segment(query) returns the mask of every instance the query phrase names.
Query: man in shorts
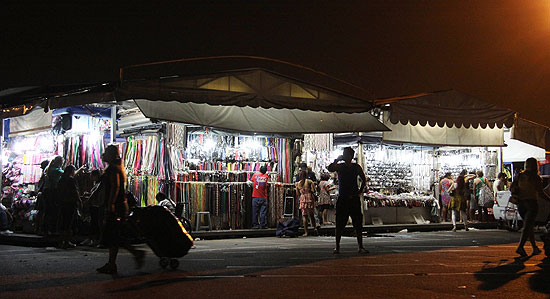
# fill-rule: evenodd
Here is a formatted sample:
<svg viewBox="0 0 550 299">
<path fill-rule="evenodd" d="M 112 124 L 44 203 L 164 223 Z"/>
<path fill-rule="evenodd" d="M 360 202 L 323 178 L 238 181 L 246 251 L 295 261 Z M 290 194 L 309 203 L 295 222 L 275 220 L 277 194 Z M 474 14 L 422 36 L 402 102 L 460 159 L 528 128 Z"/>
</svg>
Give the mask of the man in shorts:
<svg viewBox="0 0 550 299">
<path fill-rule="evenodd" d="M 362 235 L 362 222 L 363 218 L 361 208 L 360 194 L 364 189 L 368 180 L 362 168 L 359 164 L 352 162 L 355 152 L 350 146 L 343 149 L 343 155 L 334 160 L 326 169 L 331 172 L 337 172 L 339 184 L 339 194 L 336 206 L 336 247 L 333 252 L 337 255 L 340 251 L 340 244 L 341 236 L 349 218 L 350 216 L 357 236 L 358 250 L 359 253 L 369 253 L 363 246 Z M 361 178 L 361 185 L 358 187 L 357 177 Z"/>
</svg>

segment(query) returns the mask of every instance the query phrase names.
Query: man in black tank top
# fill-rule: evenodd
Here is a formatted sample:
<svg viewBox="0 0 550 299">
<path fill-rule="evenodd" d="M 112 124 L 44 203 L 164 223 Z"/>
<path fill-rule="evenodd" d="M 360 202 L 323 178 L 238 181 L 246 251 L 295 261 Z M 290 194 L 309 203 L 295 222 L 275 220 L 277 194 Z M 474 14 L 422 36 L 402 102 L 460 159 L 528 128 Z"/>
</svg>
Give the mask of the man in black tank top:
<svg viewBox="0 0 550 299">
<path fill-rule="evenodd" d="M 341 236 L 349 218 L 351 215 L 353 226 L 356 232 L 359 249 L 358 253 L 369 253 L 363 246 L 362 237 L 362 222 L 363 220 L 361 208 L 360 194 L 364 189 L 368 180 L 362 168 L 359 164 L 352 162 L 355 152 L 351 147 L 346 147 L 343 152 L 343 155 L 339 157 L 327 167 L 328 171 L 337 172 L 339 184 L 339 193 L 338 200 L 336 204 L 336 247 L 334 251 L 335 254 L 339 253 Z M 357 177 L 361 178 L 361 185 L 358 187 Z"/>
</svg>

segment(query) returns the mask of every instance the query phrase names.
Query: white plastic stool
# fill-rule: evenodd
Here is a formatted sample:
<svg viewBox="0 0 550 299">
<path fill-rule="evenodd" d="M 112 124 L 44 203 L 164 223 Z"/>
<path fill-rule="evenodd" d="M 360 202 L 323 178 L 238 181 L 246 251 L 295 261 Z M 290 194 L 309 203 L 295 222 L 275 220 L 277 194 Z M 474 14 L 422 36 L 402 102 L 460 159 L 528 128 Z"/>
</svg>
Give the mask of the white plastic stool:
<svg viewBox="0 0 550 299">
<path fill-rule="evenodd" d="M 209 231 L 212 230 L 212 225 L 211 221 L 210 212 L 196 212 L 195 225 L 195 230 L 198 231 L 201 229 L 208 229 Z M 201 222 L 201 215 L 203 215 L 207 217 L 204 219 L 208 221 L 208 225 L 201 226 L 200 224 Z"/>
</svg>

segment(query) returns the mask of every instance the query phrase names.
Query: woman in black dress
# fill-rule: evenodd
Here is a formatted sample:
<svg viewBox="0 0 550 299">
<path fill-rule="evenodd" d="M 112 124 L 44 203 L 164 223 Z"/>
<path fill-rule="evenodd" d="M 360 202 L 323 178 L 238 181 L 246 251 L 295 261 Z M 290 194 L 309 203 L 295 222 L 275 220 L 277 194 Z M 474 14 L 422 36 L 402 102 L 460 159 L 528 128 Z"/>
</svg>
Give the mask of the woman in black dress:
<svg viewBox="0 0 550 299">
<path fill-rule="evenodd" d="M 106 148 L 102 157 L 104 162 L 109 163 L 102 178 L 102 182 L 105 188 L 105 220 L 102 237 L 102 244 L 109 249 L 109 260 L 105 265 L 96 270 L 101 273 L 112 274 L 117 273 L 116 259 L 119 247 L 123 247 L 133 254 L 138 268 L 142 266 L 144 258 L 144 251 L 135 249 L 131 244 L 120 235 L 124 226 L 123 222 L 128 215 L 129 210 L 124 187 L 126 178 L 118 148 L 114 145 L 110 145 Z"/>
</svg>

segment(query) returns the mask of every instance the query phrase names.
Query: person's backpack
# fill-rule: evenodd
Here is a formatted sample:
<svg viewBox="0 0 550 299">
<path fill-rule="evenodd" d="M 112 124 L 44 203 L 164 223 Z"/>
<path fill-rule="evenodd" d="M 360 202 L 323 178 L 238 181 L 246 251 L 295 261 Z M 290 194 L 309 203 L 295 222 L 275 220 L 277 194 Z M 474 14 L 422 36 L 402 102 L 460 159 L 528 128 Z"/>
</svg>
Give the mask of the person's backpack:
<svg viewBox="0 0 550 299">
<path fill-rule="evenodd" d="M 297 237 L 299 234 L 298 229 L 299 231 L 299 223 L 298 219 L 294 218 L 290 220 L 285 222 L 279 222 L 277 226 L 276 235 L 276 236 L 281 237 L 285 236 L 288 237 Z"/>
</svg>

